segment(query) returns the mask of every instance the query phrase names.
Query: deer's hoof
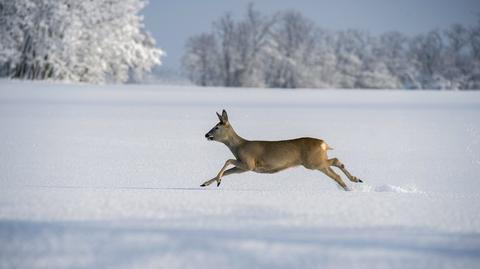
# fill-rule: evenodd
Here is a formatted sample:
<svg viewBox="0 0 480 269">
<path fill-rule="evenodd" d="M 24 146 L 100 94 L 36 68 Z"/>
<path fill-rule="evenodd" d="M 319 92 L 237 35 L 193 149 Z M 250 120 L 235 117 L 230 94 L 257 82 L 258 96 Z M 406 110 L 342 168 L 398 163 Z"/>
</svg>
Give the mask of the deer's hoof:
<svg viewBox="0 0 480 269">
<path fill-rule="evenodd" d="M 356 182 L 360 183 L 362 183 L 364 182 L 360 179 L 356 179 L 359 180 Z"/>
<path fill-rule="evenodd" d="M 217 182 L 217 187 L 219 187 L 221 183 L 222 182 Z"/>
</svg>

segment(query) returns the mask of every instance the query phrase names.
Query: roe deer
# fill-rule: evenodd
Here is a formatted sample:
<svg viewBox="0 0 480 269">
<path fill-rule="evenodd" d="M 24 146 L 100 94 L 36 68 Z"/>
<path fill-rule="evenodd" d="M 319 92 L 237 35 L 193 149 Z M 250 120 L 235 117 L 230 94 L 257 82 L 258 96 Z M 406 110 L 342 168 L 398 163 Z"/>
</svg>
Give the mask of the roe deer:
<svg viewBox="0 0 480 269">
<path fill-rule="evenodd" d="M 336 174 L 330 166 L 338 167 L 348 178 L 351 182 L 363 182 L 348 172 L 343 164 L 336 158 L 327 159 L 327 150 L 331 149 L 323 140 L 306 137 L 289 140 L 275 141 L 250 141 L 242 138 L 236 133 L 229 122 L 227 113 L 224 109 L 221 115 L 217 113 L 220 122 L 213 127 L 205 136 L 209 141 L 217 141 L 225 144 L 236 158 L 227 160 L 217 176 L 201 184 L 201 187 L 205 187 L 216 181 L 218 187 L 223 176 L 250 171 L 261 173 L 274 173 L 292 167 L 302 165 L 308 169 L 313 169 L 321 171 L 334 180 L 346 191 L 350 190 L 338 174 Z M 233 168 L 226 170 L 229 165 L 233 165 Z"/>
</svg>

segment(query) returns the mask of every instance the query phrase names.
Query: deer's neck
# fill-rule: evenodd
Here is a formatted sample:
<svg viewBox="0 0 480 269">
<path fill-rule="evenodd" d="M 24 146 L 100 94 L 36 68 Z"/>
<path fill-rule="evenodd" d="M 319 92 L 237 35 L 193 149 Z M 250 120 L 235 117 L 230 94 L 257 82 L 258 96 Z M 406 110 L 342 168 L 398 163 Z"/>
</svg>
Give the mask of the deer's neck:
<svg viewBox="0 0 480 269">
<path fill-rule="evenodd" d="M 222 142 L 232 151 L 232 152 L 236 157 L 239 146 L 241 146 L 246 140 L 239 136 L 232 128 L 230 133 L 228 139 Z"/>
</svg>

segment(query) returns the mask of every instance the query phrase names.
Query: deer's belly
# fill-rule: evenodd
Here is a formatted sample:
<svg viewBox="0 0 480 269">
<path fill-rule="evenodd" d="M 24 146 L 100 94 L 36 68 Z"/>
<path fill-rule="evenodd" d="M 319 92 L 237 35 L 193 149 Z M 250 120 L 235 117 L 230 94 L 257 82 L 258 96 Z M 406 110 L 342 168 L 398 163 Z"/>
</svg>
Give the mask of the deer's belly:
<svg viewBox="0 0 480 269">
<path fill-rule="evenodd" d="M 253 171 L 257 172 L 258 173 L 275 173 L 288 168 L 291 167 L 298 166 L 297 162 L 287 163 L 277 162 L 279 163 L 269 163 L 263 162 L 259 161 L 261 162 L 257 162 Z"/>
<path fill-rule="evenodd" d="M 280 168 L 273 169 L 267 168 L 257 168 L 253 171 L 259 173 L 275 173 L 285 169 L 287 168 L 278 169 Z"/>
</svg>

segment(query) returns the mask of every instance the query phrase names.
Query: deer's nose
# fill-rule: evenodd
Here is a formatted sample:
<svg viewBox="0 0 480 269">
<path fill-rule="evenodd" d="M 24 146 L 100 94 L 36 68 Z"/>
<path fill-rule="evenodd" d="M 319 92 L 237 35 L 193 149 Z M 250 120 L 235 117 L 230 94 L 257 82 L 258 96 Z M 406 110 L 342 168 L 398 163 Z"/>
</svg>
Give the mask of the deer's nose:
<svg viewBox="0 0 480 269">
<path fill-rule="evenodd" d="M 205 136 L 207 139 L 209 135 L 207 134 L 209 133 L 205 134 Z"/>
</svg>

